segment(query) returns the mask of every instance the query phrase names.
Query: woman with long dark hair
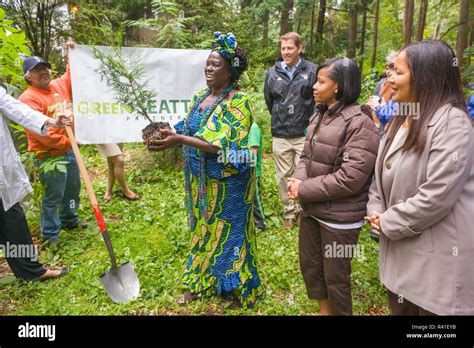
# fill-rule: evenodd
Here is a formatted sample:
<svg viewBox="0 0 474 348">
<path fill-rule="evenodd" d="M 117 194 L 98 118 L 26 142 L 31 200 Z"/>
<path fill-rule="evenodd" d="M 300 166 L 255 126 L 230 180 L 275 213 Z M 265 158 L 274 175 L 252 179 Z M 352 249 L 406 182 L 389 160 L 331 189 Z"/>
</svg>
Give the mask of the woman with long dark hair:
<svg viewBox="0 0 474 348">
<path fill-rule="evenodd" d="M 380 231 L 380 244 L 379 267 L 381 281 L 388 290 L 391 310 L 394 315 L 450 315 L 457 314 L 474 315 L 474 274 L 471 269 L 474 262 L 474 173 L 473 166 L 474 144 L 473 130 L 468 115 L 459 72 L 454 53 L 450 46 L 444 42 L 436 40 L 413 43 L 400 50 L 395 59 L 395 70 L 390 79 L 393 91 L 393 100 L 399 103 L 398 115 L 392 118 L 380 147 L 375 174 L 375 180 L 371 187 L 367 209 L 372 227 Z"/>
<path fill-rule="evenodd" d="M 364 222 L 366 204 L 380 138 L 371 116 L 370 107 L 357 104 L 361 89 L 360 72 L 356 63 L 348 58 L 334 58 L 319 66 L 317 70 L 317 81 L 313 88 L 313 96 L 319 107 L 310 122 L 305 140 L 304 150 L 294 177 L 290 178 L 289 197 L 300 201 L 303 211 L 299 235 L 300 265 L 309 298 L 319 301 L 321 315 L 352 315 L 351 280 L 351 260 L 356 250 L 357 239 Z"/>
</svg>

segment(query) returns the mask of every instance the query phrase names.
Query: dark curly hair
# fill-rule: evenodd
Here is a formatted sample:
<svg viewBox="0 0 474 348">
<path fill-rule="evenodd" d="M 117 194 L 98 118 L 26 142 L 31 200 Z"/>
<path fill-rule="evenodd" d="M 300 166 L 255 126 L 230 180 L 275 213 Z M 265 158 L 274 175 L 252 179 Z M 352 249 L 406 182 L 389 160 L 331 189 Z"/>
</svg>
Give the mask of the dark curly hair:
<svg viewBox="0 0 474 348">
<path fill-rule="evenodd" d="M 232 62 L 223 57 L 226 62 L 228 63 L 232 74 L 231 79 L 231 83 L 238 85 L 238 82 L 241 76 L 248 67 L 248 58 L 243 48 L 238 44 L 235 51 L 235 56 Z M 213 43 L 212 47 L 212 51 L 215 51 L 219 53 L 217 49 L 218 45 L 217 43 Z"/>
</svg>

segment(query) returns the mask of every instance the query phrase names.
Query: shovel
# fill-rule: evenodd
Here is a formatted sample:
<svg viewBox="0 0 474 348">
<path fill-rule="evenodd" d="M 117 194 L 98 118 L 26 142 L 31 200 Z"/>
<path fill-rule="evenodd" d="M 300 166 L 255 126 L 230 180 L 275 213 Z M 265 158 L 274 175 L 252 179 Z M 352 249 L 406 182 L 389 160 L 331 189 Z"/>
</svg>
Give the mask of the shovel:
<svg viewBox="0 0 474 348">
<path fill-rule="evenodd" d="M 112 269 L 99 277 L 111 299 L 115 302 L 123 304 L 135 299 L 139 296 L 140 286 L 139 280 L 131 263 L 127 262 L 119 266 L 117 266 L 115 253 L 109 236 L 108 231 L 97 200 L 91 184 L 89 176 L 85 166 L 72 130 L 69 126 L 65 126 L 69 138 L 80 170 L 81 176 L 84 182 L 101 233 L 111 259 Z M 55 93 L 55 98 L 60 106 L 60 111 L 65 112 L 65 106 L 60 95 Z"/>
</svg>

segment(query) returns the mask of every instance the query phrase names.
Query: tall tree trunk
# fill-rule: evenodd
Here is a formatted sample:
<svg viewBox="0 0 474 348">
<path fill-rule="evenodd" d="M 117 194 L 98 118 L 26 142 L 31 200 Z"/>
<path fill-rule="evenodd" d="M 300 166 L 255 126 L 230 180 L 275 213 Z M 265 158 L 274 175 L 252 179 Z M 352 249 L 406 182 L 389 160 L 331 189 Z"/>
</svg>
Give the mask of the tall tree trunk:
<svg viewBox="0 0 474 348">
<path fill-rule="evenodd" d="M 51 37 L 53 32 L 52 21 L 55 9 L 59 6 L 59 1 L 42 1 L 35 2 L 28 0 L 15 0 L 17 1 L 3 2 L 2 7 L 7 10 L 7 14 L 13 18 L 16 24 L 25 34 L 29 42 L 28 46 L 33 54 L 42 57 L 47 60 L 52 50 L 52 42 Z"/>
<path fill-rule="evenodd" d="M 379 15 L 380 4 L 380 0 L 376 0 L 375 7 L 374 28 L 372 51 L 371 67 L 372 69 L 375 67 L 377 52 L 378 31 Z"/>
<path fill-rule="evenodd" d="M 433 32 L 432 39 L 432 40 L 439 39 L 440 24 L 442 9 L 442 2 L 440 1 L 437 8 L 434 12 L 436 13 L 436 18 Z"/>
<path fill-rule="evenodd" d="M 470 23 L 469 25 L 470 29 L 469 32 L 470 30 L 469 38 L 470 36 L 469 42 L 469 46 L 472 46 L 474 43 L 474 15 L 471 15 L 470 18 Z M 474 9 L 472 8 L 470 9 L 471 13 Z M 474 6 L 473 4 L 472 6 Z"/>
<path fill-rule="evenodd" d="M 416 36 L 417 41 L 421 41 L 423 40 L 423 36 L 426 20 L 427 11 L 428 5 L 428 0 L 421 0 L 420 4 L 419 15 L 418 23 L 417 38 Z"/>
<path fill-rule="evenodd" d="M 347 57 L 350 58 L 354 58 L 356 53 L 356 47 L 357 31 L 358 9 L 357 3 L 350 9 L 349 13 L 350 19 L 349 25 L 348 40 L 349 41 L 347 53 Z"/>
<path fill-rule="evenodd" d="M 367 18 L 367 9 L 365 9 L 363 13 L 361 33 L 360 51 L 359 53 L 360 57 L 359 68 L 362 76 L 364 58 L 365 50 L 365 37 Z"/>
<path fill-rule="evenodd" d="M 41 57 L 47 57 L 46 52 L 46 47 L 43 45 L 45 44 L 46 32 L 45 24 L 46 22 L 44 5 L 38 2 L 37 3 L 36 10 L 37 20 L 40 25 L 40 39 L 39 43 L 36 44 L 39 45 L 38 51 Z"/>
<path fill-rule="evenodd" d="M 314 24 L 315 4 L 316 0 L 314 0 L 312 1 L 311 18 L 310 37 L 310 48 L 311 52 L 313 52 L 315 51 L 313 46 L 314 32 Z"/>
<path fill-rule="evenodd" d="M 474 15 L 471 15 L 470 18 L 470 33 L 469 46 L 472 46 L 474 43 Z M 471 7 L 471 11 L 473 10 Z"/>
<path fill-rule="evenodd" d="M 335 11 L 330 9 L 328 9 L 328 14 L 327 27 L 326 34 L 327 40 L 331 45 L 330 52 L 326 52 L 329 53 L 326 55 L 330 56 L 334 55 L 334 31 Z"/>
<path fill-rule="evenodd" d="M 469 21 L 469 0 L 460 0 L 460 18 L 459 22 L 460 22 L 458 29 L 457 38 L 456 52 L 458 63 L 460 68 L 462 68 L 463 62 L 463 53 L 467 46 L 468 41 Z"/>
<path fill-rule="evenodd" d="M 433 40 L 437 39 L 438 37 L 439 32 L 440 18 L 440 13 L 438 12 L 436 16 L 436 19 L 433 32 L 432 39 Z"/>
<path fill-rule="evenodd" d="M 280 36 L 292 30 L 291 19 L 293 18 L 290 18 L 290 13 L 292 13 L 294 4 L 294 0 L 286 0 L 285 3 L 285 7 L 282 11 L 281 15 L 280 28 Z"/>
<path fill-rule="evenodd" d="M 146 19 L 153 18 L 154 16 L 153 11 L 153 7 L 151 1 L 152 0 L 146 0 L 143 7 L 143 18 Z"/>
<path fill-rule="evenodd" d="M 38 24 L 39 28 L 39 37 L 37 37 L 38 41 L 32 42 L 33 50 L 34 54 L 42 57 L 47 61 L 51 50 L 51 27 L 52 15 L 55 7 L 49 8 L 47 4 L 43 4 L 37 1 L 36 8 L 36 17 L 35 19 Z"/>
<path fill-rule="evenodd" d="M 411 41 L 413 24 L 414 6 L 414 0 L 404 0 L 403 19 L 403 27 L 404 45 L 408 45 Z"/>
<path fill-rule="evenodd" d="M 324 28 L 325 15 L 326 11 L 326 0 L 320 0 L 319 3 L 319 9 L 317 27 L 317 41 L 322 40 Z"/>
<path fill-rule="evenodd" d="M 267 10 L 266 9 L 263 15 L 263 42 L 265 47 L 269 46 L 268 45 L 269 31 L 269 11 Z"/>
</svg>

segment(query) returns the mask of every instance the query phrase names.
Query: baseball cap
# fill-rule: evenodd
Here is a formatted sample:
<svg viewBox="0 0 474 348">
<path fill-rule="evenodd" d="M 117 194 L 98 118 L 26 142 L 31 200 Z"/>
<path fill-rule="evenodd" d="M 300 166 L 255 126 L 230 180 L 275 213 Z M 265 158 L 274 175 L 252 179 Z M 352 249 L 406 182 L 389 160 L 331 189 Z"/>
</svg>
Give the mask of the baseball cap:
<svg viewBox="0 0 474 348">
<path fill-rule="evenodd" d="M 32 56 L 25 59 L 22 66 L 23 71 L 25 74 L 40 64 L 47 66 L 49 68 L 51 68 L 51 64 L 42 58 L 38 56 Z"/>
</svg>

